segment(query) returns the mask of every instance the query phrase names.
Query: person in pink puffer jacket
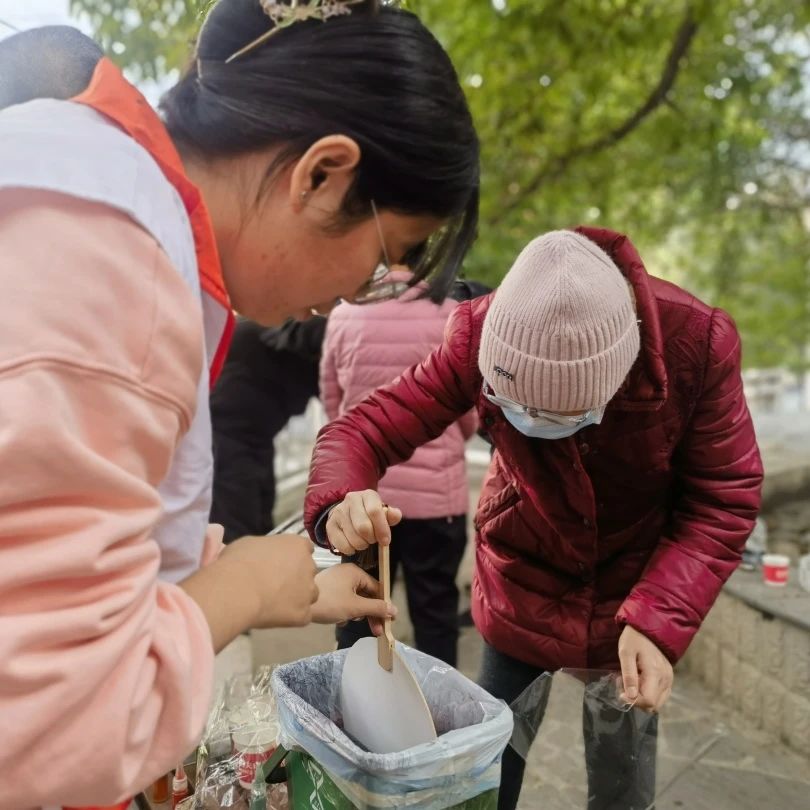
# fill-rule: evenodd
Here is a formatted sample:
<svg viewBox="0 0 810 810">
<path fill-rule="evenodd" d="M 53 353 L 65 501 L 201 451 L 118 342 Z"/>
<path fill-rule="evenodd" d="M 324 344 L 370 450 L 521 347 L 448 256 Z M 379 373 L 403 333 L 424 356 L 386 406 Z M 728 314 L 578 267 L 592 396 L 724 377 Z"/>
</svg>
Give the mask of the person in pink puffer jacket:
<svg viewBox="0 0 810 810">
<path fill-rule="evenodd" d="M 455 581 L 466 544 L 466 515 L 469 497 L 464 455 L 466 442 L 477 430 L 477 416 L 471 410 L 437 439 L 417 449 L 409 460 L 388 470 L 378 488 L 384 500 L 399 506 L 404 519 L 392 529 L 391 562 L 392 580 L 401 564 L 417 648 L 455 666 L 457 656 L 459 592 Z M 449 298 L 439 305 L 426 298 L 415 300 L 423 290 L 420 286 L 398 299 L 366 307 L 344 303 L 334 310 L 328 321 L 320 371 L 321 397 L 328 420 L 333 421 L 378 388 L 395 380 L 403 371 L 419 363 L 442 342 L 446 321 L 458 302 Z M 337 628 L 338 647 L 350 647 L 359 637 L 371 634 L 366 622 L 355 622 Z M 409 272 L 400 269 L 394 276 L 399 282 L 411 278 Z"/>
</svg>

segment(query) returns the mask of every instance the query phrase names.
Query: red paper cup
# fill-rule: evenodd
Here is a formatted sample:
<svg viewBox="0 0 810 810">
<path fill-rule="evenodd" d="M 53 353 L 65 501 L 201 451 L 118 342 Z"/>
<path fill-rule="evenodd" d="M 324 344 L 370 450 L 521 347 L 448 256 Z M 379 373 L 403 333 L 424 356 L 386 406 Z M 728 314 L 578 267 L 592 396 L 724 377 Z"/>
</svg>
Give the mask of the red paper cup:
<svg viewBox="0 0 810 810">
<path fill-rule="evenodd" d="M 277 747 L 278 725 L 273 722 L 263 722 L 241 728 L 233 733 L 233 739 L 238 758 L 238 778 L 240 783 L 245 789 L 250 790 L 254 782 L 257 769 L 273 755 Z"/>
<path fill-rule="evenodd" d="M 789 576 L 789 568 L 790 560 L 788 556 L 777 554 L 766 554 L 763 558 L 763 577 L 765 584 L 772 586 L 782 587 L 787 584 Z"/>
</svg>

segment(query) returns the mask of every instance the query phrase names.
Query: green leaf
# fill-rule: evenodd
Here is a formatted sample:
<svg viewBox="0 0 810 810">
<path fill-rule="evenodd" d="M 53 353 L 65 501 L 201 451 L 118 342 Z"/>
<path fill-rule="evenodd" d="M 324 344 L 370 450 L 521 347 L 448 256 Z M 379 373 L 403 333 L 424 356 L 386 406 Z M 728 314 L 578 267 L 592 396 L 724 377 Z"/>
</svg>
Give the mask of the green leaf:
<svg viewBox="0 0 810 810">
<path fill-rule="evenodd" d="M 481 235 L 466 264 L 466 275 L 497 284 L 525 243 L 545 230 L 585 223 L 618 229 L 634 239 L 651 272 L 664 275 L 731 311 L 742 329 L 748 365 L 785 364 L 802 369 L 810 340 L 810 242 L 807 223 L 810 125 L 810 5 L 803 0 L 672 0 L 580 0 L 576 3 L 536 0 L 409 0 L 405 5 L 420 16 L 449 50 L 467 94 L 482 141 Z M 185 65 L 207 3 L 176 0 L 72 0 L 71 7 L 88 18 L 101 44 L 136 80 L 159 78 Z M 682 37 L 694 28 L 684 48 Z"/>
</svg>

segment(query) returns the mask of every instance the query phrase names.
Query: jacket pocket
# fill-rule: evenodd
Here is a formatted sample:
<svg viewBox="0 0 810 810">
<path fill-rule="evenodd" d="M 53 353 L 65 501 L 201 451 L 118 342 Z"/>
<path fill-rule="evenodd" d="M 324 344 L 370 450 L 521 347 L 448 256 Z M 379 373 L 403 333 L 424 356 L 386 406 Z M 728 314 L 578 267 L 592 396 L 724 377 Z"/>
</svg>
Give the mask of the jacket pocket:
<svg viewBox="0 0 810 810">
<path fill-rule="evenodd" d="M 487 524 L 500 515 L 519 502 L 520 495 L 513 483 L 510 482 L 500 491 L 490 498 L 484 503 L 480 505 L 477 511 L 474 523 L 475 528 L 478 532 Z"/>
</svg>

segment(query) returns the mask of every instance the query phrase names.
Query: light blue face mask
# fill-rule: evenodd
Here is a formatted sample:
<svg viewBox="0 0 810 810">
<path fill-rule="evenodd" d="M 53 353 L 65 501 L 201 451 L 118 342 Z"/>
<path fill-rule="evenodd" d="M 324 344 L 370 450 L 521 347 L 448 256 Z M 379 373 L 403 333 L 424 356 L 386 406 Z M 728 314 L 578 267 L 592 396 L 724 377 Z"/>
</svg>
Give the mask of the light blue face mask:
<svg viewBox="0 0 810 810">
<path fill-rule="evenodd" d="M 505 417 L 519 432 L 528 437 L 551 440 L 569 437 L 573 435 L 584 427 L 601 423 L 604 412 L 604 407 L 589 412 L 585 418 L 577 424 L 563 425 L 550 423 L 541 417 L 534 417 L 524 411 L 520 412 L 502 406 L 502 411 Z"/>
</svg>

